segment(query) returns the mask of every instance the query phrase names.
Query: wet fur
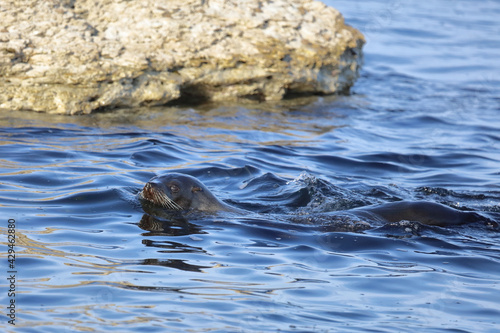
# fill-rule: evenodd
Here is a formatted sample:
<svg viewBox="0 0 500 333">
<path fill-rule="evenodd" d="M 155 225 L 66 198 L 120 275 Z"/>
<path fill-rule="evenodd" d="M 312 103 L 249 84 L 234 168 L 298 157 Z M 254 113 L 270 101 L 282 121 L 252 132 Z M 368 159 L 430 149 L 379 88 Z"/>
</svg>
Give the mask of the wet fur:
<svg viewBox="0 0 500 333">
<path fill-rule="evenodd" d="M 213 213 L 220 211 L 228 211 L 242 214 L 249 212 L 228 205 L 220 201 L 197 179 L 188 175 L 176 173 L 152 178 L 144 187 L 140 193 L 139 198 L 160 207 L 173 211 L 197 211 Z M 413 221 L 428 225 L 443 226 L 451 226 L 479 222 L 498 227 L 497 223 L 475 212 L 460 211 L 441 204 L 422 201 L 416 202 L 401 201 L 358 208 L 343 212 L 332 212 L 332 214 L 339 214 L 346 213 L 357 217 L 363 220 L 386 223 L 404 221 Z"/>
<path fill-rule="evenodd" d="M 198 179 L 188 175 L 175 173 L 169 174 L 152 178 L 144 187 L 140 193 L 139 198 L 155 205 L 163 207 L 170 210 L 181 211 L 191 211 L 193 210 L 212 213 L 220 211 L 240 212 L 244 211 L 226 204 L 217 199 Z"/>
</svg>

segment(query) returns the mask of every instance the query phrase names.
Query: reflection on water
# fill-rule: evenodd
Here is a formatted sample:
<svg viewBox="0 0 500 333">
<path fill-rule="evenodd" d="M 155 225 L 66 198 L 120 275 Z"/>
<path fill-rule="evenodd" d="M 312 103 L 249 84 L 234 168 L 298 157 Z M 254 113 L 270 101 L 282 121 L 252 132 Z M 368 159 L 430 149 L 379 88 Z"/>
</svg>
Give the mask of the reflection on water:
<svg viewBox="0 0 500 333">
<path fill-rule="evenodd" d="M 322 134 L 332 132 L 338 125 L 333 120 L 344 116 L 335 113 L 329 105 L 336 100 L 342 101 L 346 97 L 327 96 L 323 97 L 305 97 L 282 101 L 278 104 L 269 102 L 256 104 L 232 104 L 214 103 L 201 106 L 195 109 L 180 106 L 115 110 L 111 113 L 97 113 L 83 117 L 70 117 L 13 111 L 8 117 L 0 117 L 0 125 L 11 127 L 24 127 L 27 123 L 34 122 L 39 125 L 45 122 L 48 128 L 55 125 L 62 126 L 59 131 L 51 128 L 44 131 L 50 134 L 61 132 L 63 143 L 57 141 L 49 144 L 56 147 L 70 146 L 76 150 L 86 150 L 94 147 L 96 140 L 100 142 L 102 151 L 111 149 L 118 144 L 137 142 L 139 145 L 148 135 L 141 133 L 128 133 L 130 129 L 123 131 L 123 126 L 131 126 L 136 132 L 140 128 L 147 129 L 148 133 L 162 131 L 167 128 L 170 135 L 179 135 L 195 140 L 206 140 L 238 143 L 255 142 L 256 136 L 270 141 L 260 143 L 269 145 L 278 144 L 293 145 L 293 142 L 307 142 Z M 65 138 L 64 133 L 68 126 L 75 123 L 83 127 L 74 127 L 75 131 L 81 133 L 78 138 Z M 28 143 L 39 140 L 37 136 L 46 134 L 41 129 L 29 140 L 20 139 Z M 161 139 L 151 144 L 169 144 Z M 328 118 L 327 122 L 322 121 L 321 115 Z M 110 136 L 109 129 L 115 134 Z"/>
<path fill-rule="evenodd" d="M 366 34 L 368 40 L 362 76 L 349 96 L 317 96 L 272 103 L 214 104 L 118 110 L 81 117 L 75 117 L 4 111 L 0 113 L 0 208 L 4 221 L 16 218 L 17 320 L 15 328 L 2 319 L 0 326 L 6 332 L 100 331 L 205 332 L 301 332 L 366 331 L 391 332 L 430 331 L 496 332 L 499 326 L 500 238 L 497 230 L 478 225 L 442 228 L 403 222 L 350 230 L 334 228 L 335 224 L 309 218 L 325 213 L 398 200 L 428 200 L 464 210 L 475 210 L 498 220 L 500 212 L 499 162 L 500 126 L 498 120 L 500 84 L 491 74 L 498 71 L 498 64 L 492 60 L 500 45 L 490 38 L 498 29 L 499 2 L 462 0 L 451 4 L 447 1 L 413 2 L 407 6 L 379 1 L 335 1 L 348 20 Z M 225 202 L 251 212 L 245 215 L 175 216 L 153 214 L 139 204 L 135 195 L 152 176 L 173 170 L 196 176 Z M 0 225 L 0 259 L 7 261 L 7 225 Z M 3 308 L 7 303 L 5 281 L 1 284 Z"/>
</svg>

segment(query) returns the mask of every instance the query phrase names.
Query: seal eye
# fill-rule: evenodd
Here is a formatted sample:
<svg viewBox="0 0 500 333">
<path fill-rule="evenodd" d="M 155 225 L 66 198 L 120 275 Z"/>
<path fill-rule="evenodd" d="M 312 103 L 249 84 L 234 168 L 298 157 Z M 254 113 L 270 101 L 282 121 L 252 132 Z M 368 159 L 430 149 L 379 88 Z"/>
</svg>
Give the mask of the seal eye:
<svg viewBox="0 0 500 333">
<path fill-rule="evenodd" d="M 170 189 L 172 193 L 176 193 L 179 192 L 180 189 L 179 188 L 177 185 L 172 185 L 171 184 Z"/>
</svg>

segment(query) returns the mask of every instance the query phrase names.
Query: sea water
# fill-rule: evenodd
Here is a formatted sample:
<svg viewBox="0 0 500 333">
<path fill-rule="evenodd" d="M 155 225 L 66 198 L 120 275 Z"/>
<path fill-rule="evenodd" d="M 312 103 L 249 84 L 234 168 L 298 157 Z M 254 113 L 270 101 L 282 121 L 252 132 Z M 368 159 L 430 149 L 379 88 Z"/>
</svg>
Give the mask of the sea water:
<svg viewBox="0 0 500 333">
<path fill-rule="evenodd" d="M 0 285 L 3 332 L 387 332 L 498 332 L 500 328 L 500 239 L 498 230 L 479 225 L 444 228 L 413 224 L 377 225 L 363 233 L 294 222 L 293 218 L 400 200 L 424 200 L 494 215 L 500 211 L 500 38 L 500 1 L 326 1 L 344 14 L 347 22 L 366 34 L 365 63 L 359 79 L 348 95 L 305 97 L 271 103 L 212 104 L 119 110 L 75 117 L 20 112 L 0 113 L 0 189 L 2 281 Z M 241 216 L 227 215 L 205 216 L 153 225 L 134 196 L 152 176 L 170 172 L 188 173 L 201 179 L 221 200 L 250 212 Z M 14 320 L 10 315 L 14 299 Z"/>
</svg>

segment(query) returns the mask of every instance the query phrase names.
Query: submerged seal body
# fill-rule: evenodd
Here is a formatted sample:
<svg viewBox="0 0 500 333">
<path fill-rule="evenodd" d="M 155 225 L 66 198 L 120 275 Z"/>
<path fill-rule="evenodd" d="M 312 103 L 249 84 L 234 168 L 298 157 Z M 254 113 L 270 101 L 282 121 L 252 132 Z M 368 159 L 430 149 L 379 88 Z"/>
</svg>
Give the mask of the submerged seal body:
<svg viewBox="0 0 500 333">
<path fill-rule="evenodd" d="M 477 222 L 489 222 L 489 220 L 477 213 L 469 211 L 460 211 L 444 205 L 437 203 L 422 201 L 399 201 L 388 203 L 358 208 L 353 209 L 349 211 L 359 217 L 386 222 L 397 222 L 405 220 L 419 222 L 426 225 L 445 226 L 459 225 Z"/>
<path fill-rule="evenodd" d="M 146 183 L 143 189 L 139 194 L 140 199 L 167 210 L 176 212 L 195 211 L 213 213 L 220 211 L 225 211 L 239 213 L 250 213 L 244 210 L 231 206 L 219 200 L 196 178 L 185 174 L 172 173 L 155 177 Z M 407 201 L 394 202 L 357 208 L 346 211 L 332 212 L 332 214 L 348 213 L 365 220 L 387 223 L 403 221 L 413 221 L 428 225 L 443 226 L 448 226 L 479 222 L 483 222 L 490 225 L 498 225 L 497 223 L 477 213 L 468 211 L 460 211 L 438 203 L 421 201 L 415 202 Z"/>
</svg>

